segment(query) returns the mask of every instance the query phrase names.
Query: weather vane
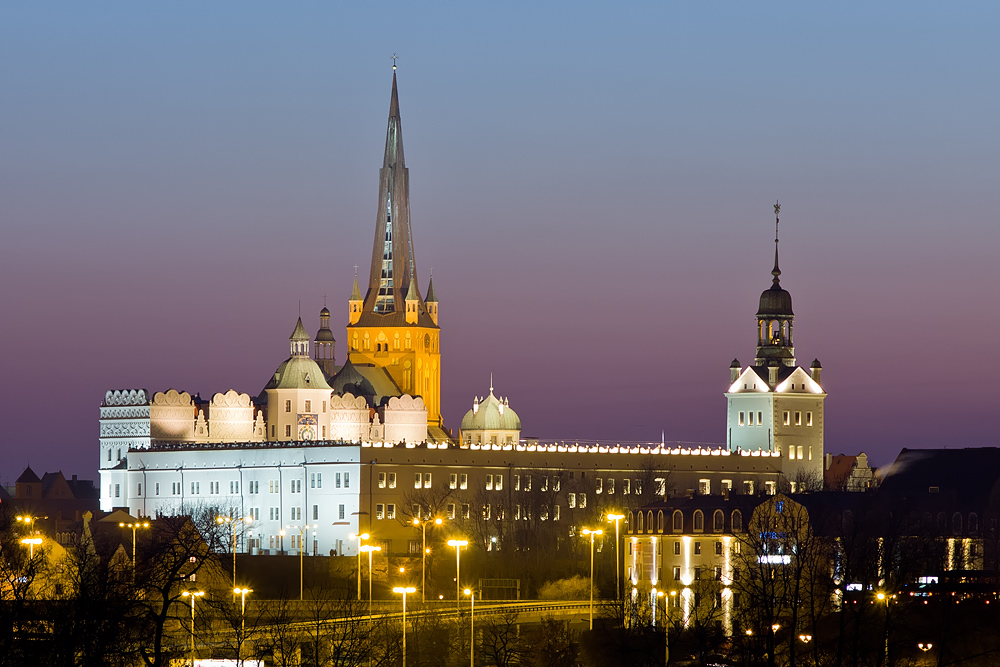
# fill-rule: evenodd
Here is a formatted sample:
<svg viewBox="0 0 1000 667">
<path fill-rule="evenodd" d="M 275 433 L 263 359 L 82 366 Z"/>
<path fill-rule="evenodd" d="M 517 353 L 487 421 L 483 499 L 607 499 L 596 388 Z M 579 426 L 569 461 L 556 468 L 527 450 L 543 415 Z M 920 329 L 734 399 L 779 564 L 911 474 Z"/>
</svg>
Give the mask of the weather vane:
<svg viewBox="0 0 1000 667">
<path fill-rule="evenodd" d="M 396 68 L 396 62 L 398 58 L 398 57 L 395 52 L 394 52 L 391 58 L 392 58 L 393 64 L 393 70 L 397 69 Z"/>
</svg>

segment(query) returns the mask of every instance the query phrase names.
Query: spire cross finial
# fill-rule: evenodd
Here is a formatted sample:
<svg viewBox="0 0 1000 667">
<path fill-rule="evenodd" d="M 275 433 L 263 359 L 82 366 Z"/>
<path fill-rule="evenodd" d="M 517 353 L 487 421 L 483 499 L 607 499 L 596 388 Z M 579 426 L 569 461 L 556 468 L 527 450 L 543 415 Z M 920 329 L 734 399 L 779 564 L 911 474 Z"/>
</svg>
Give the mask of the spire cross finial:
<svg viewBox="0 0 1000 667">
<path fill-rule="evenodd" d="M 299 299 L 298 304 L 298 315 L 301 319 L 301 299 Z"/>
<path fill-rule="evenodd" d="M 773 278 L 772 282 L 775 287 L 779 286 L 781 272 L 779 268 L 778 257 L 778 229 L 780 209 L 781 207 L 779 202 L 776 198 L 776 203 L 774 204 L 775 222 L 775 258 L 774 267 L 772 271 Z"/>
<path fill-rule="evenodd" d="M 327 305 L 327 295 L 328 294 L 324 293 L 324 307 L 328 306 Z"/>
<path fill-rule="evenodd" d="M 494 389 L 493 384 L 493 374 L 491 371 L 490 388 L 490 392 L 492 393 Z"/>
<path fill-rule="evenodd" d="M 355 274 L 355 277 L 357 277 L 357 273 L 359 266 L 358 264 L 354 264 L 353 266 Z"/>
<path fill-rule="evenodd" d="M 392 58 L 393 64 L 393 70 L 396 70 L 396 62 L 398 58 L 398 57 L 395 52 L 394 52 L 391 58 Z"/>
</svg>

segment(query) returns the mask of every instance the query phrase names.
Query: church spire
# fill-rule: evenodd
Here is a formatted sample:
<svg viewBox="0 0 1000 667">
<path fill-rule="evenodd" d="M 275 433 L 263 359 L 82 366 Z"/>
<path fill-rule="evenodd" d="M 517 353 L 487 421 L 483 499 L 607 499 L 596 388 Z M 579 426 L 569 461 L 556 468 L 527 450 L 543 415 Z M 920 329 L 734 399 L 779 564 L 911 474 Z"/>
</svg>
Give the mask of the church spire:
<svg viewBox="0 0 1000 667">
<path fill-rule="evenodd" d="M 775 251 L 774 266 L 772 270 L 772 284 L 775 288 L 780 286 L 780 277 L 781 273 L 778 260 L 778 228 L 780 209 L 780 203 L 776 202 L 774 206 L 775 220 Z"/>
<path fill-rule="evenodd" d="M 406 296 L 409 292 L 410 283 L 416 281 L 416 274 L 410 225 L 408 174 L 404 157 L 396 75 L 394 63 L 392 87 L 383 164 L 380 170 L 379 197 L 371 268 L 367 293 L 364 300 L 364 311 L 382 314 L 404 311 Z"/>
</svg>

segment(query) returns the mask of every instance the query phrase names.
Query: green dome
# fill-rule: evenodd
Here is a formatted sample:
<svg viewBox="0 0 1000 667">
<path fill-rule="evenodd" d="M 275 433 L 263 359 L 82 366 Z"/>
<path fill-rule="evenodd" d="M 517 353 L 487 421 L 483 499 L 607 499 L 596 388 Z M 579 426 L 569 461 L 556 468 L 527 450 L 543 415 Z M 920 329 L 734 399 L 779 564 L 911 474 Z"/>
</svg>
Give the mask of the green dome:
<svg viewBox="0 0 1000 667">
<path fill-rule="evenodd" d="M 295 356 L 286 360 L 279 366 L 266 386 L 265 391 L 269 389 L 331 389 L 325 378 L 321 368 L 315 361 L 307 357 Z"/>
<path fill-rule="evenodd" d="M 521 430 L 521 422 L 517 414 L 509 406 L 506 399 L 502 401 L 494 395 L 491 388 L 490 394 L 481 402 L 477 399 L 472 410 L 468 411 L 461 421 L 461 430 Z"/>
</svg>

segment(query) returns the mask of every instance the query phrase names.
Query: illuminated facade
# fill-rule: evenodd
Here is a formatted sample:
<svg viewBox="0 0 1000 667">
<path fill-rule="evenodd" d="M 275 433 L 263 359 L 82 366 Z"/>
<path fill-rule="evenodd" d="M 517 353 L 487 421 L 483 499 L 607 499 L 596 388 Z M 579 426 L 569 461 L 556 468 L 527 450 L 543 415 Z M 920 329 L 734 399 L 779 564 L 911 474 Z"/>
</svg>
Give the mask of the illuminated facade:
<svg viewBox="0 0 1000 667">
<path fill-rule="evenodd" d="M 743 369 L 737 359 L 730 366 L 730 385 L 727 393 L 727 428 L 726 441 L 730 450 L 773 452 L 784 459 L 782 466 L 792 491 L 822 489 L 824 466 L 824 401 L 826 394 L 821 384 L 821 366 L 818 360 L 813 361 L 808 371 L 796 365 L 793 336 L 794 315 L 790 293 L 781 287 L 778 259 L 778 239 L 776 234 L 772 286 L 761 294 L 756 320 L 757 343 L 754 364 Z"/>
</svg>

